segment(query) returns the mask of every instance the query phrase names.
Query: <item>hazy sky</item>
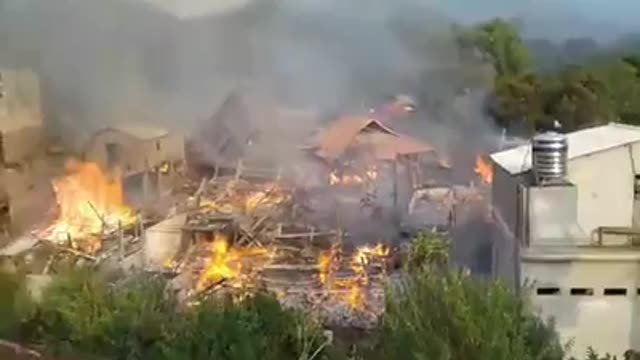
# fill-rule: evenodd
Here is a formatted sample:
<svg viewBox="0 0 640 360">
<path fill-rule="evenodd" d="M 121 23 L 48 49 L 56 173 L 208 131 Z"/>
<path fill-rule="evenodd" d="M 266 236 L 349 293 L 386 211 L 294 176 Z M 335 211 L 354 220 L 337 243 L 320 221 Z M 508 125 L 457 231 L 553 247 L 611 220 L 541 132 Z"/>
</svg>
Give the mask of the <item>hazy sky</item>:
<svg viewBox="0 0 640 360">
<path fill-rule="evenodd" d="M 432 0 L 438 6 L 460 21 L 472 22 L 498 16 L 515 16 L 524 20 L 526 32 L 532 36 L 539 36 L 557 38 L 584 36 L 590 36 L 603 40 L 607 40 L 627 32 L 640 30 L 640 21 L 638 17 L 640 13 L 640 1 L 635 0 L 489 0 Z"/>
</svg>

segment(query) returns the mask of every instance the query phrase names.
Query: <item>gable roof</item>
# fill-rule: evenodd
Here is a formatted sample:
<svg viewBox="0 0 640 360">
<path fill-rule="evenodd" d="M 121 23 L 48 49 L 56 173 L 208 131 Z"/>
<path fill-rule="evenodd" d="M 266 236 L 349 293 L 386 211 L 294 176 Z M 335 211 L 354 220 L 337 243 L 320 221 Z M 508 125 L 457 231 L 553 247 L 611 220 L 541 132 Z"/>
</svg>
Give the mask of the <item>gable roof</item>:
<svg viewBox="0 0 640 360">
<path fill-rule="evenodd" d="M 640 127 L 616 123 L 609 123 L 609 124 L 577 131 L 567 134 L 568 148 L 568 160 L 588 155 L 613 148 L 640 141 Z M 531 144 L 526 144 L 510 149 L 492 153 L 490 157 L 494 163 L 506 170 L 510 175 L 517 175 L 531 170 Z"/>
<path fill-rule="evenodd" d="M 102 130 L 113 130 L 121 132 L 136 138 L 140 140 L 150 140 L 162 137 L 169 135 L 169 130 L 154 125 L 143 123 L 134 123 L 128 122 L 111 126 Z"/>
<path fill-rule="evenodd" d="M 395 132 L 377 119 L 364 116 L 343 116 L 315 135 L 312 140 L 312 146 L 317 156 L 329 159 L 335 159 L 341 156 L 350 145 L 357 145 L 368 148 L 377 159 L 394 159 L 397 155 L 421 153 L 432 151 L 432 147 L 412 138 Z"/>
</svg>

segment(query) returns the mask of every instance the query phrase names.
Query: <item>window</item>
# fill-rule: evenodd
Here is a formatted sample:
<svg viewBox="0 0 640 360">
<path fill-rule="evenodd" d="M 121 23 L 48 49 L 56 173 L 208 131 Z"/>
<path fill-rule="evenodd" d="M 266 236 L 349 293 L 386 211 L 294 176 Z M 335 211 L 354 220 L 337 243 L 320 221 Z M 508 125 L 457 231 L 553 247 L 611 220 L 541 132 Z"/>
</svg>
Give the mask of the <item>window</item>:
<svg viewBox="0 0 640 360">
<path fill-rule="evenodd" d="M 544 288 L 538 288 L 537 291 L 537 295 L 541 296 L 558 295 L 560 294 L 560 288 L 554 287 L 546 287 Z"/>
<path fill-rule="evenodd" d="M 640 200 L 640 175 L 635 175 L 634 182 L 634 196 L 635 200 Z"/>
<path fill-rule="evenodd" d="M 594 292 L 592 288 L 572 288 L 570 292 L 572 296 L 593 296 Z"/>
<path fill-rule="evenodd" d="M 110 169 L 114 167 L 121 163 L 122 159 L 122 149 L 120 144 L 114 143 L 108 143 L 105 145 L 107 157 L 107 165 Z"/>
<path fill-rule="evenodd" d="M 627 294 L 627 289 L 623 288 L 605 288 L 603 293 L 604 293 L 605 296 L 626 296 Z"/>
<path fill-rule="evenodd" d="M 156 141 L 155 144 L 156 150 L 159 151 L 161 150 L 161 145 L 160 141 Z"/>
</svg>

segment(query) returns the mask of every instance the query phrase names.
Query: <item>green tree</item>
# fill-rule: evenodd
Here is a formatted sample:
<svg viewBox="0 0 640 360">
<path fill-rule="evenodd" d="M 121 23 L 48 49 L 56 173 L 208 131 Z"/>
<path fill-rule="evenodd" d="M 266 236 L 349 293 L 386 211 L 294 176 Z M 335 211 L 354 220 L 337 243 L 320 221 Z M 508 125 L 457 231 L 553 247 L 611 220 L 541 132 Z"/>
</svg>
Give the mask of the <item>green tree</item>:
<svg viewBox="0 0 640 360">
<path fill-rule="evenodd" d="M 531 63 L 531 56 L 527 48 L 522 40 L 518 31 L 514 24 L 501 19 L 495 19 L 468 29 L 461 30 L 457 30 L 459 44 L 463 47 L 472 47 L 482 52 L 488 56 L 500 76 L 509 75 L 519 75 L 529 71 Z"/>
</svg>

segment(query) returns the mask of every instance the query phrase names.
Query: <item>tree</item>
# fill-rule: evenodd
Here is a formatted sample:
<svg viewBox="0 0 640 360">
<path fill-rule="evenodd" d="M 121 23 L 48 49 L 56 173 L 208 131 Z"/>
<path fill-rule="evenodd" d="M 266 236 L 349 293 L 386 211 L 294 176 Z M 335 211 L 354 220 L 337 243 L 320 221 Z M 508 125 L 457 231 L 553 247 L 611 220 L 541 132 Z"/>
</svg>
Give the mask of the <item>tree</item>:
<svg viewBox="0 0 640 360">
<path fill-rule="evenodd" d="M 536 74 L 529 74 L 517 76 L 500 76 L 495 79 L 494 88 L 494 100 L 490 106 L 490 110 L 498 125 L 505 128 L 517 128 L 529 133 L 533 133 L 537 125 L 544 122 L 546 115 L 544 111 L 545 105 L 545 90 L 541 79 Z"/>
<path fill-rule="evenodd" d="M 530 70 L 531 61 L 531 57 L 528 50 L 520 36 L 518 31 L 512 23 L 499 19 L 494 20 L 463 30 L 458 30 L 458 43 L 463 47 L 473 47 L 487 55 L 494 66 L 499 76 L 509 75 L 511 76 L 523 74 Z"/>
</svg>

